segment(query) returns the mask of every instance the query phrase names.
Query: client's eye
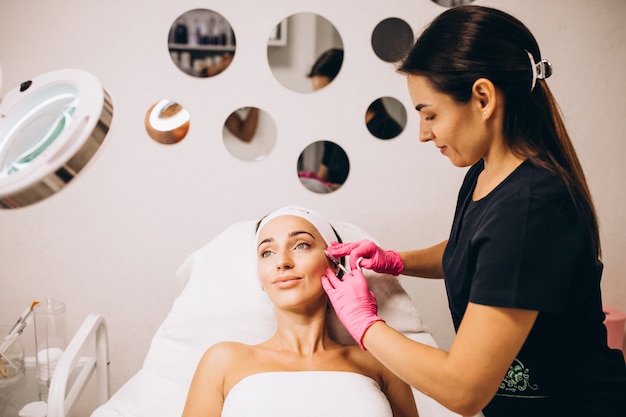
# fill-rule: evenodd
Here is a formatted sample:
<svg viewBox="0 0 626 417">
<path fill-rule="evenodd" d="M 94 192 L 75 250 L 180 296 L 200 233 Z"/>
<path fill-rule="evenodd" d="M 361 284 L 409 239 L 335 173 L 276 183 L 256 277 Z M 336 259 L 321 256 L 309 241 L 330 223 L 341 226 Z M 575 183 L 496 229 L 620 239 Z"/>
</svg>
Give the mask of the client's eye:
<svg viewBox="0 0 626 417">
<path fill-rule="evenodd" d="M 306 249 L 311 247 L 311 244 L 310 244 L 306 242 L 301 242 L 297 244 L 295 248 L 298 249 Z"/>
<path fill-rule="evenodd" d="M 261 258 L 265 258 L 269 257 L 272 253 L 272 251 L 268 250 L 264 250 L 260 252 L 260 256 Z"/>
</svg>

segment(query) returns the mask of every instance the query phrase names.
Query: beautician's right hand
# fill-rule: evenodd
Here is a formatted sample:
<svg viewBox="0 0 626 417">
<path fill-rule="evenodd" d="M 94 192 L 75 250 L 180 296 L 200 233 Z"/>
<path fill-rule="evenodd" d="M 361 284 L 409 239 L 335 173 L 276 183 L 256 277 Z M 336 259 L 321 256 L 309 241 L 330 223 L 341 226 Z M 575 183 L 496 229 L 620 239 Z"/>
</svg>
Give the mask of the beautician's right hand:
<svg viewBox="0 0 626 417">
<path fill-rule="evenodd" d="M 335 310 L 337 316 L 351 335 L 363 350 L 367 350 L 362 342 L 363 337 L 365 333 L 376 321 L 385 321 L 377 315 L 377 303 L 375 295 L 369 288 L 366 279 L 361 271 L 357 270 L 350 271 L 350 274 L 344 274 L 341 281 L 336 275 L 332 269 L 326 268 L 326 275 L 321 278 L 322 286 Z"/>
<path fill-rule="evenodd" d="M 368 240 L 360 240 L 362 241 L 339 244 L 335 242 L 330 245 L 327 250 L 331 255 L 337 258 L 350 255 L 350 266 L 352 270 L 357 269 L 357 261 L 361 259 L 358 266 L 379 272 L 398 276 L 404 270 L 404 264 L 402 259 L 398 252 L 391 250 L 384 250 L 380 248 L 374 243 Z"/>
</svg>

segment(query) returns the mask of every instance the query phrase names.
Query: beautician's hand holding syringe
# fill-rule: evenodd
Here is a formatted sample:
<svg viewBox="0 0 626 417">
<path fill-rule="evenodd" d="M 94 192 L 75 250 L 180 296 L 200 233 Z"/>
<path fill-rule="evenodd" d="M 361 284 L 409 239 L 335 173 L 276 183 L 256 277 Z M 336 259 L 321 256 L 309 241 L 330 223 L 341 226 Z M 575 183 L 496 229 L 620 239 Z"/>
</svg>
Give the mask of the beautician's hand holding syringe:
<svg viewBox="0 0 626 417">
<path fill-rule="evenodd" d="M 351 274 L 342 276 L 341 282 L 330 268 L 322 279 L 322 284 L 330 299 L 338 316 L 354 339 L 403 380 L 448 408 L 463 415 L 475 415 L 493 398 L 502 379 L 521 347 L 536 317 L 537 312 L 508 309 L 497 309 L 476 305 L 469 306 L 453 345 L 449 352 L 413 341 L 389 326 L 377 314 L 376 299 L 369 289 L 364 275 L 356 266 L 368 269 L 381 273 L 396 275 L 401 274 L 432 278 L 443 278 L 441 259 L 446 242 L 423 250 L 400 253 L 393 251 L 385 251 L 368 241 L 332 245 L 326 250 L 335 257 L 350 255 Z"/>
<path fill-rule="evenodd" d="M 399 253 L 382 249 L 367 241 L 330 246 L 326 251 L 335 258 L 349 255 L 352 271 L 340 279 L 329 269 L 321 282 L 336 312 L 354 339 L 401 379 L 459 414 L 472 416 L 482 411 L 485 417 L 542 416 L 584 416 L 623 417 L 626 409 L 626 368 L 621 350 L 608 348 L 600 284 L 602 273 L 600 235 L 596 212 L 581 165 L 554 98 L 545 80 L 552 74 L 552 65 L 542 57 L 537 41 L 521 21 L 499 10 L 478 6 L 457 6 L 444 11 L 423 31 L 397 70 L 406 75 L 409 94 L 420 120 L 419 141 L 431 143 L 457 167 L 468 168 L 461 186 L 448 240 L 426 249 Z M 411 340 L 387 325 L 377 314 L 377 303 L 357 265 L 382 273 L 444 279 L 449 306 L 456 335 L 449 352 Z"/>
</svg>

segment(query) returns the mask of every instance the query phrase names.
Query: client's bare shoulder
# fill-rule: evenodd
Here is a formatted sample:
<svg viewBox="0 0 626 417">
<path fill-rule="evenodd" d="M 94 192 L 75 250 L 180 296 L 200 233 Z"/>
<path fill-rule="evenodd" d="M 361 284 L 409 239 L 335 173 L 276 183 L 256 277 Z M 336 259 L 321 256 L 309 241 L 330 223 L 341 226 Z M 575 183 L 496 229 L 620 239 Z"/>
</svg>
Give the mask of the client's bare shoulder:
<svg viewBox="0 0 626 417">
<path fill-rule="evenodd" d="M 357 371 L 377 381 L 381 389 L 387 397 L 394 412 L 394 415 L 413 416 L 417 416 L 417 412 L 414 398 L 411 387 L 394 374 L 367 351 L 361 350 L 358 346 L 354 345 L 349 347 L 344 350 L 349 363 L 353 364 L 361 371 Z"/>
<path fill-rule="evenodd" d="M 252 367 L 255 348 L 256 347 L 237 342 L 225 341 L 227 342 L 219 342 L 211 346 L 206 350 L 201 359 L 198 368 L 200 372 L 210 375 L 212 379 L 217 379 L 221 382 L 224 398 L 235 384 L 249 373 L 249 369 Z"/>
<path fill-rule="evenodd" d="M 226 362 L 227 361 L 238 360 L 240 356 L 246 356 L 253 348 L 253 346 L 238 342 L 228 341 L 223 341 L 214 344 L 207 349 L 204 355 L 210 359 L 215 359 Z"/>
<path fill-rule="evenodd" d="M 355 345 L 348 345 L 350 346 L 345 346 L 343 350 L 347 360 L 371 374 L 376 374 L 380 375 L 382 372 L 384 367 L 376 358 L 367 351 L 362 350 L 359 346 Z"/>
<path fill-rule="evenodd" d="M 209 347 L 204 354 L 201 361 L 206 363 L 214 372 L 217 370 L 222 370 L 224 374 L 240 367 L 246 367 L 246 362 L 250 361 L 256 347 L 238 342 L 225 341 L 223 342 L 219 342 Z"/>
</svg>

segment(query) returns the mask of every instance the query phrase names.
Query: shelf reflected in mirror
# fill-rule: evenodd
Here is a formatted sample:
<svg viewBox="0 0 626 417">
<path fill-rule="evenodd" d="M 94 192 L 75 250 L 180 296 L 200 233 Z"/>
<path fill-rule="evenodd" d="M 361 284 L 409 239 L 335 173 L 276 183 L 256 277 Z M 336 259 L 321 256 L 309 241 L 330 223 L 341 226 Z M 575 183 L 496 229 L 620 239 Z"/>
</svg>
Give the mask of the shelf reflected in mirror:
<svg viewBox="0 0 626 417">
<path fill-rule="evenodd" d="M 343 42 L 339 33 L 334 25 L 324 17 L 314 13 L 304 12 L 291 15 L 276 25 L 272 30 L 268 38 L 267 55 L 268 63 L 275 78 L 282 85 L 292 91 L 302 93 L 311 93 L 324 87 L 330 83 L 339 72 L 343 61 Z M 316 75 L 322 75 L 329 79 L 320 85 L 312 78 Z"/>
<path fill-rule="evenodd" d="M 414 41 L 414 34 L 412 29 L 408 23 L 399 18 L 387 18 L 379 23 L 375 28 L 372 34 L 371 41 L 371 45 L 375 54 L 383 61 L 393 63 L 400 61 L 404 58 L 412 46 Z"/>
<path fill-rule="evenodd" d="M 334 142 L 326 140 L 314 142 L 307 146 L 301 153 L 297 162 L 297 174 L 299 179 L 303 186 L 314 193 L 323 194 L 331 193 L 341 188 L 347 179 L 349 174 L 350 166 L 349 159 L 344 149 L 339 145 Z"/>
<path fill-rule="evenodd" d="M 400 135 L 406 126 L 407 120 L 407 113 L 403 104 L 398 100 L 392 97 L 383 97 L 373 101 L 367 108 L 365 116 L 365 120 L 368 131 L 376 138 L 384 140 L 392 139 Z"/>
<path fill-rule="evenodd" d="M 266 112 L 256 107 L 242 107 L 231 113 L 226 120 L 223 127 L 223 142 L 225 147 L 231 155 L 240 160 L 245 161 L 258 161 L 263 159 L 269 155 L 275 146 L 277 136 L 275 123 L 270 115 Z"/>
<path fill-rule="evenodd" d="M 195 9 L 184 13 L 177 18 L 171 26 L 168 35 L 168 47 L 171 59 L 182 72 L 195 77 L 211 77 L 219 74 L 228 68 L 234 58 L 236 47 L 235 34 L 229 22 L 220 14 L 212 10 L 204 9 Z"/>
<path fill-rule="evenodd" d="M 145 121 L 145 128 L 151 138 L 158 143 L 170 145 L 178 143 L 185 138 L 188 132 L 190 124 L 190 114 L 185 108 L 178 103 L 168 99 L 162 99 L 150 107 L 146 114 Z"/>
</svg>

